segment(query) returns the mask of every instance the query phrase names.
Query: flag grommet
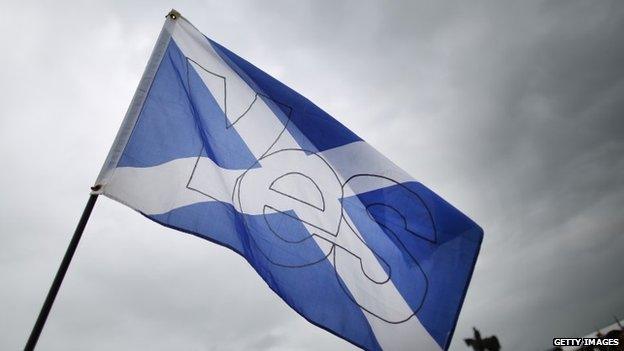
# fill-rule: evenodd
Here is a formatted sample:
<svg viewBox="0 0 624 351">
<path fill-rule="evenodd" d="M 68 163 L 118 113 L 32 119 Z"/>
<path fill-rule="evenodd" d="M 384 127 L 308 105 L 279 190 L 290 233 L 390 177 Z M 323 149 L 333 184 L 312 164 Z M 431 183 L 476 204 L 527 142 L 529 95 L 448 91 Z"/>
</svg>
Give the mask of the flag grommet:
<svg viewBox="0 0 624 351">
<path fill-rule="evenodd" d="M 173 9 L 167 14 L 167 18 L 168 17 L 172 19 L 175 20 L 180 17 L 180 13 L 174 9 Z"/>
</svg>

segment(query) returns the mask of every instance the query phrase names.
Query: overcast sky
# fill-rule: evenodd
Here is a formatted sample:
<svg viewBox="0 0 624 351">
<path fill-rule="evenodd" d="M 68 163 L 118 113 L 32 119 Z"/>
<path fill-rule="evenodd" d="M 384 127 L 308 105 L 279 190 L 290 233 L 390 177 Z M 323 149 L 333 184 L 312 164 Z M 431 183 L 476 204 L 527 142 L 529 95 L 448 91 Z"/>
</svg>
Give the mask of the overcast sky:
<svg viewBox="0 0 624 351">
<path fill-rule="evenodd" d="M 111 2 L 3 1 L 0 43 L 0 279 L 0 350 L 22 349 L 88 196 L 88 187 L 93 183 L 127 107 L 169 8 L 175 7 L 209 37 L 221 43 L 311 99 L 418 179 L 474 219 L 485 229 L 484 242 L 451 349 L 467 350 L 462 340 L 477 325 L 485 335 L 497 334 L 505 350 L 537 350 L 549 348 L 553 336 L 581 336 L 612 322 L 612 315 L 624 316 L 624 234 L 624 1 L 469 2 L 407 1 L 366 3 L 362 1 L 204 2 L 128 1 Z M 98 202 L 40 340 L 38 350 L 353 350 L 353 346 L 306 322 L 280 300 L 239 256 L 215 244 L 156 225 L 127 207 L 102 197 Z"/>
</svg>

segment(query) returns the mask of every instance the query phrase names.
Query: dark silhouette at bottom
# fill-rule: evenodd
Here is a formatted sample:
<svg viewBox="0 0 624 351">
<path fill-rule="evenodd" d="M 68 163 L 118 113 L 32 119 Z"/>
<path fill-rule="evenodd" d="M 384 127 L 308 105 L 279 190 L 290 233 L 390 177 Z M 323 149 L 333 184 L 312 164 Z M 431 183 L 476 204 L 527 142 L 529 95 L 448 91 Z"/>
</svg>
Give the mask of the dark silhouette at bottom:
<svg viewBox="0 0 624 351">
<path fill-rule="evenodd" d="M 474 351 L 500 351 L 500 345 L 497 337 L 495 335 L 486 338 L 482 338 L 480 333 L 477 329 L 473 327 L 474 333 L 474 337 L 471 339 L 463 339 L 467 345 L 472 347 Z"/>
</svg>

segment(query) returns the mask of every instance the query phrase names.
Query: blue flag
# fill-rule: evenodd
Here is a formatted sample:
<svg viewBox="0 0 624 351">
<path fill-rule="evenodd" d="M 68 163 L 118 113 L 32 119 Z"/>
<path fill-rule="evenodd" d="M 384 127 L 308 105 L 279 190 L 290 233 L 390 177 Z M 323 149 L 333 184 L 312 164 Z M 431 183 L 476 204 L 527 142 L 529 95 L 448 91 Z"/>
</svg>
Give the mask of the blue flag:
<svg viewBox="0 0 624 351">
<path fill-rule="evenodd" d="M 204 36 L 183 17 L 173 10 L 167 19 L 123 123 L 96 183 L 102 187 L 96 191 L 131 207 L 160 224 L 225 246 L 243 256 L 276 294 L 308 321 L 366 350 L 443 350 L 448 349 L 484 234 L 477 224 L 418 182 L 313 103 L 227 49 Z"/>
</svg>

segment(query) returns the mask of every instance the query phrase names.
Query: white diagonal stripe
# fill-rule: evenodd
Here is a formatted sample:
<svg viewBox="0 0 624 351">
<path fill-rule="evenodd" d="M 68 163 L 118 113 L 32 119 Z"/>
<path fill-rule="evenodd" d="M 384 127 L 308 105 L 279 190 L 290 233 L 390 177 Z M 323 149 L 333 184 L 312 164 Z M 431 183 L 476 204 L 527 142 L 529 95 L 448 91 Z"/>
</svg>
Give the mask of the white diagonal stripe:
<svg viewBox="0 0 624 351">
<path fill-rule="evenodd" d="M 363 279 L 359 261 L 353 259 L 354 255 L 360 259 L 362 268 L 377 280 L 385 274 L 383 267 L 360 238 L 359 233 L 348 230 L 345 224 L 337 234 L 321 231 L 317 228 L 334 228 L 335 220 L 313 207 L 298 204 L 290 198 L 267 192 L 267 183 L 291 169 L 314 177 L 321 189 L 338 189 L 350 176 L 358 174 L 373 174 L 389 177 L 400 183 L 413 179 L 364 142 L 355 142 L 322 152 L 318 155 L 290 152 L 260 160 L 261 167 L 249 170 L 240 182 L 239 189 L 245 189 L 240 204 L 230 198 L 242 171 L 223 169 L 206 157 L 181 158 L 153 167 L 118 167 L 102 191 L 106 195 L 148 215 L 165 213 L 180 207 L 214 199 L 230 203 L 247 214 L 261 214 L 265 204 L 270 204 L 278 210 L 294 209 L 298 216 L 306 221 L 306 226 L 322 250 L 329 250 L 328 242 L 347 248 L 350 252 L 337 248 L 335 252 L 335 268 L 351 294 L 361 306 L 376 307 L 385 312 L 391 320 L 411 315 L 412 311 L 391 280 L 373 287 L 368 279 Z M 181 17 L 171 29 L 171 36 L 184 54 L 206 69 L 227 79 L 227 100 L 221 98 L 223 91 L 213 91 L 220 88 L 218 77 L 194 67 L 226 113 L 231 124 L 254 102 L 256 92 L 221 59 L 204 36 Z M 415 316 L 399 324 L 388 323 L 363 310 L 379 344 L 386 350 L 404 350 L 417 348 L 421 350 L 441 350 L 439 346 Z M 258 98 L 244 117 L 233 126 L 257 158 L 266 153 L 284 126 L 264 100 Z M 344 197 L 375 189 L 376 183 L 358 182 L 358 189 L 347 188 Z M 294 138 L 286 131 L 279 140 L 280 148 L 300 148 Z M 337 180 L 318 169 L 319 155 L 329 163 L 338 176 Z M 192 173 L 195 184 L 206 184 L 212 198 L 187 187 Z M 339 195 L 334 197 L 326 196 L 327 213 L 334 213 L 340 206 Z"/>
</svg>

